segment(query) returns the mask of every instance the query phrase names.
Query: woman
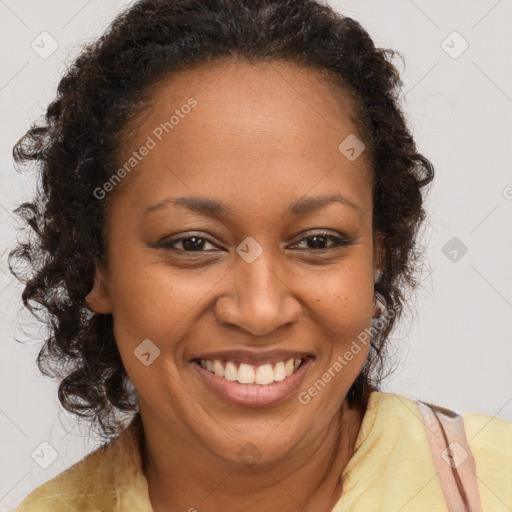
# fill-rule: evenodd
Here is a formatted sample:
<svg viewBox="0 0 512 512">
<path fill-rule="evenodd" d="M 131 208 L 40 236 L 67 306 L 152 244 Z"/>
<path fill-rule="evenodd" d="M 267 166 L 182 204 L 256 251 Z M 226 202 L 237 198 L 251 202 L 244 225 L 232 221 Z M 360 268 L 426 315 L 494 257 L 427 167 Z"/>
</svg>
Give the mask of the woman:
<svg viewBox="0 0 512 512">
<path fill-rule="evenodd" d="M 377 49 L 359 24 L 312 0 L 203 1 L 141 0 L 117 18 L 103 37 L 84 51 L 60 83 L 56 100 L 48 107 L 45 123 L 30 130 L 14 148 L 18 164 L 39 163 L 42 183 L 38 197 L 18 210 L 37 235 L 12 253 L 13 260 L 29 265 L 23 297 L 27 308 L 45 307 L 51 331 L 38 361 L 41 368 L 60 377 L 59 398 L 65 409 L 90 419 L 107 441 L 106 445 L 28 495 L 18 511 L 281 511 L 454 510 L 460 502 L 469 510 L 499 511 L 512 506 L 512 425 L 480 414 L 458 416 L 433 408 L 401 396 L 379 391 L 389 335 L 401 312 L 408 289 L 415 287 L 416 234 L 424 216 L 422 191 L 433 180 L 433 165 L 418 152 L 396 101 L 401 83 L 388 50 Z M 118 412 L 136 413 L 127 429 L 115 418 Z"/>
</svg>

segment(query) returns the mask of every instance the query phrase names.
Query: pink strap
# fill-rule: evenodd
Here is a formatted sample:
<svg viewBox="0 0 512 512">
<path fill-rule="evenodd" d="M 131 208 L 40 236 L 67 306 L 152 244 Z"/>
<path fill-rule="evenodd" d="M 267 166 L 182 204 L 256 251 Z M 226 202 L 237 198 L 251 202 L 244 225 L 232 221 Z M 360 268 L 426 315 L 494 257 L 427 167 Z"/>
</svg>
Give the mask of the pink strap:
<svg viewBox="0 0 512 512">
<path fill-rule="evenodd" d="M 463 418 L 455 412 L 430 404 L 420 401 L 416 401 L 422 415 L 433 460 L 449 512 L 482 512 L 482 508 L 476 473 L 476 464 L 467 440 L 464 427 Z"/>
</svg>

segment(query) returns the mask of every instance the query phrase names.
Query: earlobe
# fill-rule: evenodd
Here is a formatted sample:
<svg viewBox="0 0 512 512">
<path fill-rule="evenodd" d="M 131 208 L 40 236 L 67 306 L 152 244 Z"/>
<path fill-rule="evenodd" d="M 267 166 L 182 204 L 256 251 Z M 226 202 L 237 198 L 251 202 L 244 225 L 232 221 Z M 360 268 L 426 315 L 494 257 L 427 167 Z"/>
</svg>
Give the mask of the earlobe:
<svg viewBox="0 0 512 512">
<path fill-rule="evenodd" d="M 92 288 L 85 299 L 86 304 L 89 309 L 94 312 L 104 314 L 108 314 L 112 312 L 111 303 L 107 285 L 106 284 L 106 271 L 101 264 L 96 264 L 94 283 Z"/>
</svg>

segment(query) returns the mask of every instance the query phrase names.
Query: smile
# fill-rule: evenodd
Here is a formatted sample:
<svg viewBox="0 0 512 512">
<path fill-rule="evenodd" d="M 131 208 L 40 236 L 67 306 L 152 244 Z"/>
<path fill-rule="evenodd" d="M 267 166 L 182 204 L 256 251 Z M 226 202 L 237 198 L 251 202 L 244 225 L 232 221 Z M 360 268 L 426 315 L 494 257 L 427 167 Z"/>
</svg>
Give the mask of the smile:
<svg viewBox="0 0 512 512">
<path fill-rule="evenodd" d="M 199 364 L 210 372 L 229 381 L 237 381 L 242 384 L 250 384 L 267 385 L 284 380 L 291 375 L 302 363 L 302 359 L 289 359 L 285 361 L 280 361 L 274 364 L 265 364 L 257 366 L 244 363 L 238 363 L 235 361 L 228 361 L 224 363 L 218 360 L 208 360 L 200 359 Z"/>
<path fill-rule="evenodd" d="M 297 390 L 302 382 L 306 372 L 315 358 L 309 356 L 302 358 L 291 358 L 277 362 L 254 365 L 233 360 L 222 361 L 217 359 L 212 360 L 206 359 L 196 359 L 192 361 L 192 367 L 198 373 L 202 380 L 211 390 L 224 399 L 234 404 L 255 407 L 269 406 L 281 402 Z"/>
</svg>

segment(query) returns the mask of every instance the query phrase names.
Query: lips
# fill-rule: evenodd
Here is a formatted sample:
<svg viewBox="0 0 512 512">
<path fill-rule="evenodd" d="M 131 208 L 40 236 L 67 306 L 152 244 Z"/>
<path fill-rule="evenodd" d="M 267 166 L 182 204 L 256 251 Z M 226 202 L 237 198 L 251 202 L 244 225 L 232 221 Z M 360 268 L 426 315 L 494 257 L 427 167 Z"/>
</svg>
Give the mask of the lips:
<svg viewBox="0 0 512 512">
<path fill-rule="evenodd" d="M 191 360 L 191 367 L 201 380 L 216 396 L 233 404 L 249 407 L 262 407 L 276 404 L 284 400 L 297 391 L 301 384 L 305 375 L 315 358 L 311 353 L 304 352 L 277 350 L 257 353 L 244 350 L 231 350 L 230 351 L 203 353 L 199 354 Z"/>
</svg>

